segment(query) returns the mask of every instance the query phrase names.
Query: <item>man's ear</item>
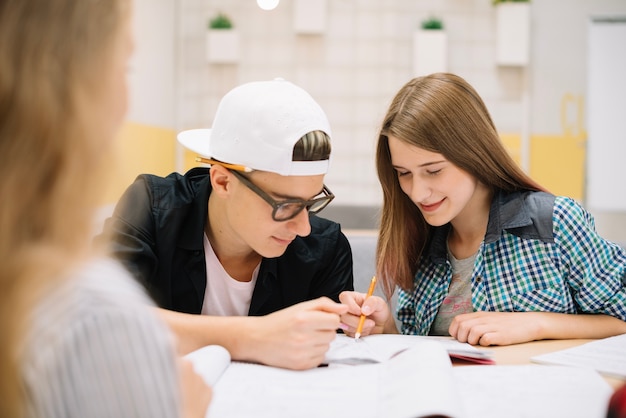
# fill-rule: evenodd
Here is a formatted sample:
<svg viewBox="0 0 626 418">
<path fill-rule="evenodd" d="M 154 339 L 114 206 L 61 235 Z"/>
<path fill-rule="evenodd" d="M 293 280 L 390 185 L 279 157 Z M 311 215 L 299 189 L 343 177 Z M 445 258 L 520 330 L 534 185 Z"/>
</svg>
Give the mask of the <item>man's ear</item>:
<svg viewBox="0 0 626 418">
<path fill-rule="evenodd" d="M 217 164 L 213 164 L 210 169 L 210 176 L 212 188 L 212 193 L 215 193 L 220 196 L 225 196 L 230 193 L 231 187 L 230 183 L 233 176 L 232 175 L 229 170 L 222 166 Z"/>
</svg>

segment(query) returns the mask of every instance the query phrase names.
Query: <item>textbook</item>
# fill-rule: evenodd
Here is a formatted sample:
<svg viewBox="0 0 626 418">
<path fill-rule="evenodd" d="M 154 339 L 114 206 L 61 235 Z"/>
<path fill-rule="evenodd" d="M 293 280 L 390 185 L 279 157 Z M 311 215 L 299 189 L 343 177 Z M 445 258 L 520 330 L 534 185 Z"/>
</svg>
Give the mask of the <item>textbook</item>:
<svg viewBox="0 0 626 418">
<path fill-rule="evenodd" d="M 594 418 L 604 418 L 612 389 L 597 373 L 589 369 L 554 366 L 526 365 L 521 366 L 473 365 L 453 367 L 445 346 L 437 341 L 426 339 L 418 343 L 414 341 L 405 349 L 375 363 L 328 362 L 328 366 L 302 371 L 296 371 L 243 362 L 230 361 L 223 348 L 204 348 L 187 355 L 199 373 L 207 372 L 206 380 L 213 386 L 213 396 L 206 418 L 352 418 L 416 418 L 434 416 L 453 418 L 550 417 L 560 416 Z M 349 343 L 362 348 L 372 336 L 367 336 L 358 341 L 341 339 L 339 346 Z"/>
<path fill-rule="evenodd" d="M 626 379 L 626 334 L 615 336 L 590 342 L 574 347 L 550 353 L 535 356 L 531 358 L 532 362 L 547 364 L 555 364 L 591 368 L 604 375 L 621 379 Z"/>
</svg>

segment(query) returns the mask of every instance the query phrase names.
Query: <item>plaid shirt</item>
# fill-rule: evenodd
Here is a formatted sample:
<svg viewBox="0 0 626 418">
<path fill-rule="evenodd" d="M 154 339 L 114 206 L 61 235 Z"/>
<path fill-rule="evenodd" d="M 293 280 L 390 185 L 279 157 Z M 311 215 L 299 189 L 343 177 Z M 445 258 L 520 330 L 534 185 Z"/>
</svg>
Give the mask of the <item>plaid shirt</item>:
<svg viewBox="0 0 626 418">
<path fill-rule="evenodd" d="M 573 200 L 565 197 L 558 197 L 542 192 L 518 192 L 509 194 L 497 193 L 491 206 L 487 232 L 477 254 L 471 280 L 472 286 L 472 305 L 474 311 L 544 311 L 566 313 L 604 313 L 626 321 L 626 250 L 600 237 L 596 232 L 592 216 Z M 451 265 L 447 258 L 446 240 L 450 224 L 433 228 L 432 238 L 416 274 L 412 293 L 399 290 L 397 314 L 403 334 L 427 335 L 447 292 L 452 276 Z"/>
</svg>

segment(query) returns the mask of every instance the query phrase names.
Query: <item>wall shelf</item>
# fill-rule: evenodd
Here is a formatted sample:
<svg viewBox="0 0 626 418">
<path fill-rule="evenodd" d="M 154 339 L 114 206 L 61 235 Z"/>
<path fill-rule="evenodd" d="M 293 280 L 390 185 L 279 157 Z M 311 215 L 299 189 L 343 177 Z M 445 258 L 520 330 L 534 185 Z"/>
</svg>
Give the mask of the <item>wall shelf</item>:
<svg viewBox="0 0 626 418">
<path fill-rule="evenodd" d="M 207 62 L 215 64 L 234 64 L 239 62 L 239 32 L 234 29 L 209 29 L 206 34 L 206 46 Z"/>
<path fill-rule="evenodd" d="M 506 66 L 525 66 L 529 63 L 530 47 L 530 3 L 526 2 L 504 2 L 496 5 L 496 64 Z"/>
<path fill-rule="evenodd" d="M 327 23 L 328 7 L 327 0 L 295 0 L 293 4 L 293 25 L 294 31 L 298 34 L 304 34 L 317 35 L 325 33 L 327 28 Z"/>
<path fill-rule="evenodd" d="M 413 39 L 413 76 L 422 76 L 437 72 L 443 72 L 447 71 L 447 33 L 443 30 L 425 30 L 421 29 L 414 32 Z"/>
</svg>

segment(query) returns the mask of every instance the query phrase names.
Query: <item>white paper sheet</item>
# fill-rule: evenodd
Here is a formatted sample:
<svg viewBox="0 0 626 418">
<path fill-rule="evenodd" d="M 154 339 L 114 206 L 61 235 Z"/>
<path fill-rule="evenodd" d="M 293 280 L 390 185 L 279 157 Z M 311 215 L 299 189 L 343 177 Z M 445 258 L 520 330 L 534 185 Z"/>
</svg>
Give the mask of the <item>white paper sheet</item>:
<svg viewBox="0 0 626 418">
<path fill-rule="evenodd" d="M 199 375 L 203 377 L 206 382 L 211 386 L 215 385 L 225 370 L 229 367 L 231 359 L 230 354 L 225 348 L 217 345 L 210 345 L 201 348 L 186 355 L 185 357 L 193 363 L 194 369 Z"/>
<path fill-rule="evenodd" d="M 538 363 L 551 364 L 556 364 L 590 368 L 608 376 L 626 379 L 626 334 L 594 341 L 574 347 L 550 353 L 540 355 L 532 357 L 531 361 Z"/>
</svg>

